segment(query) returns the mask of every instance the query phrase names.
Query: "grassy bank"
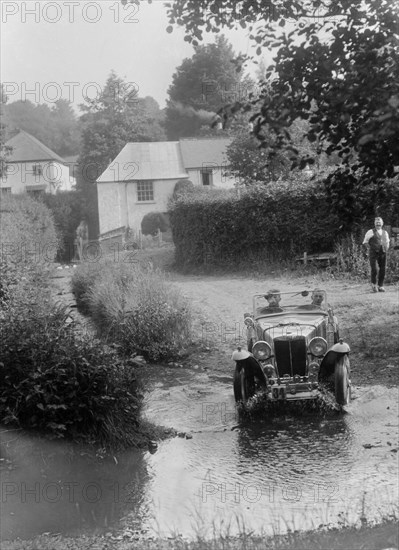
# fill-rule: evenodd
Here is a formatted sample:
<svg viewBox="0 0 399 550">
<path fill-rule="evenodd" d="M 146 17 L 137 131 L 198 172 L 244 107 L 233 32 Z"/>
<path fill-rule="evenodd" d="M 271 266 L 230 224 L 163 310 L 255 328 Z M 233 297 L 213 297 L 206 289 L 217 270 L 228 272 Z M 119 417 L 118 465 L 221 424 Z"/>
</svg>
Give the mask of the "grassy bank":
<svg viewBox="0 0 399 550">
<path fill-rule="evenodd" d="M 157 362 L 176 358 L 187 345 L 191 332 L 191 311 L 188 303 L 175 288 L 170 285 L 162 272 L 150 264 L 117 262 L 111 257 L 100 262 L 82 264 L 75 270 L 72 280 L 72 288 L 79 310 L 89 316 L 102 340 L 116 346 L 122 356 L 127 357 L 141 354 L 148 360 Z"/>
<path fill-rule="evenodd" d="M 0 265 L 0 339 L 0 422 L 6 426 L 20 428 L 55 438 L 64 438 L 115 450 L 145 443 L 148 426 L 142 423 L 140 417 L 142 400 L 141 385 L 137 370 L 128 358 L 122 360 L 115 349 L 92 337 L 71 317 L 68 307 L 57 304 L 51 294 L 49 276 L 58 247 L 52 215 L 47 208 L 29 197 L 5 197 L 1 204 L 0 217 L 3 244 Z"/>
</svg>

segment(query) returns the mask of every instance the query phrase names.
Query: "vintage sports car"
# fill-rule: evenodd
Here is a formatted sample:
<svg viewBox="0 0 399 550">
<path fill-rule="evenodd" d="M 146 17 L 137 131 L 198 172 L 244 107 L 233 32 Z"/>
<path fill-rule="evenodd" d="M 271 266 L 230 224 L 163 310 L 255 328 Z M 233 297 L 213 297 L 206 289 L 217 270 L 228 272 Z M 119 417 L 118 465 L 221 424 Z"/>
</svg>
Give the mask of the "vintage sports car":
<svg viewBox="0 0 399 550">
<path fill-rule="evenodd" d="M 253 313 L 244 313 L 244 322 L 246 326 L 248 351 L 239 348 L 234 352 L 232 357 L 236 364 L 234 376 L 234 393 L 236 402 L 247 404 L 252 397 L 261 393 L 268 400 L 272 402 L 284 401 L 288 402 L 318 399 L 325 388 L 333 393 L 338 404 L 345 405 L 350 402 L 350 378 L 349 345 L 340 340 L 337 320 L 327 302 L 327 296 L 324 290 L 317 289 L 312 291 L 286 292 L 270 291 L 265 295 L 253 295 Z"/>
</svg>

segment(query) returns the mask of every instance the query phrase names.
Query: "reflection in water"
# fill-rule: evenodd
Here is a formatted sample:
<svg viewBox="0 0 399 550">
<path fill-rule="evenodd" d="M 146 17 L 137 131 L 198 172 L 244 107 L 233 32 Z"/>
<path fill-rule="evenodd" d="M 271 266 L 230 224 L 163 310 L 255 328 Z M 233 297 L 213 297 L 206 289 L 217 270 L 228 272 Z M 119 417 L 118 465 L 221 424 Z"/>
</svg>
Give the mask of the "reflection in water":
<svg viewBox="0 0 399 550">
<path fill-rule="evenodd" d="M 24 435 L 17 431 L 4 430 L 1 434 L 2 522 L 1 539 L 28 538 L 44 532 L 75 532 L 88 529 L 108 527 L 116 523 L 132 509 L 137 511 L 141 510 L 147 475 L 142 453 L 132 452 L 122 454 L 116 459 L 112 457 L 102 458 L 83 448 L 66 443 L 55 443 Z"/>
<path fill-rule="evenodd" d="M 169 534 L 172 528 L 185 536 L 193 536 L 197 532 L 210 537 L 214 531 L 233 534 L 245 528 L 256 533 L 284 532 L 288 529 L 311 529 L 319 526 L 358 522 L 363 516 L 372 521 L 390 513 L 397 500 L 397 476 L 395 456 L 385 442 L 381 444 L 383 422 L 397 418 L 397 394 L 385 388 L 372 393 L 360 391 L 348 414 L 343 414 L 321 417 L 315 413 L 298 417 L 291 416 L 252 421 L 239 420 L 233 415 L 220 414 L 223 410 L 231 411 L 231 385 L 218 385 L 213 387 L 214 394 L 203 399 L 203 424 L 199 420 L 200 400 L 194 392 L 190 397 L 190 414 L 186 412 L 187 405 L 182 398 L 182 386 L 178 385 L 168 396 L 163 395 L 162 406 L 168 410 L 168 419 L 174 418 L 180 429 L 189 428 L 196 429 L 193 440 L 174 440 L 164 443 L 149 464 L 150 481 L 148 487 L 151 500 L 150 506 L 157 521 L 146 518 L 147 524 L 162 534 Z M 152 403 L 150 411 L 156 410 L 156 404 Z M 389 436 L 392 440 L 392 428 L 388 428 Z M 387 401 L 392 405 L 387 413 Z M 368 448 L 367 443 L 371 444 L 372 452 Z M 158 386 L 159 396 L 163 393 Z"/>
<path fill-rule="evenodd" d="M 296 417 L 292 415 L 253 420 L 240 419 L 235 412 L 231 383 L 209 379 L 206 375 L 183 370 L 164 372 L 154 375 L 154 385 L 146 401 L 146 415 L 150 420 L 192 435 L 191 439 L 178 437 L 162 442 L 155 454 L 132 451 L 106 459 L 93 457 L 80 448 L 61 443 L 48 442 L 6 431 L 3 435 L 2 456 L 13 461 L 2 460 L 3 538 L 28 537 L 45 531 L 68 533 L 102 527 L 143 529 L 152 534 L 170 535 L 173 531 L 193 539 L 196 535 L 231 534 L 250 530 L 257 534 L 314 528 L 322 524 L 336 525 L 343 521 L 356 522 L 364 515 L 370 521 L 389 514 L 398 499 L 397 454 L 391 451 L 397 448 L 398 407 L 397 392 L 386 388 L 357 389 L 347 414 L 322 417 L 316 413 Z M 7 445 L 5 439 L 15 439 Z"/>
</svg>

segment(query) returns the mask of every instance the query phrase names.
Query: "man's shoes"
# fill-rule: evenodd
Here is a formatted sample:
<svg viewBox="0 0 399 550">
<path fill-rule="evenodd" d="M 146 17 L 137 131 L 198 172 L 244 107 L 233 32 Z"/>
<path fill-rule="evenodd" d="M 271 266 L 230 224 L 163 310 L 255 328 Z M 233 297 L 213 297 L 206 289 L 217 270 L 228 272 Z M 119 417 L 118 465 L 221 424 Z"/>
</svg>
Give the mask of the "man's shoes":
<svg viewBox="0 0 399 550">
<path fill-rule="evenodd" d="M 384 287 L 378 287 L 378 291 L 381 292 L 385 292 L 385 291 Z"/>
<path fill-rule="evenodd" d="M 377 291 L 377 286 L 373 284 L 372 285 L 372 291 L 376 293 Z"/>
</svg>

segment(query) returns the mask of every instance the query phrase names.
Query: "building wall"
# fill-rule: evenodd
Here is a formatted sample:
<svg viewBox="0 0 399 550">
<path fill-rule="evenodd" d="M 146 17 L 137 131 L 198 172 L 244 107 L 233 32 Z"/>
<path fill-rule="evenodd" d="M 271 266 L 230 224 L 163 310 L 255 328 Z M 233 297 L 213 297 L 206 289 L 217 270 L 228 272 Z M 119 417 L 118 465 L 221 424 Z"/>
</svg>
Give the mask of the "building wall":
<svg viewBox="0 0 399 550">
<path fill-rule="evenodd" d="M 99 223 L 100 234 L 103 234 L 125 225 L 125 220 L 123 219 L 122 208 L 121 208 L 123 201 L 120 195 L 123 193 L 124 183 L 110 182 L 97 184 Z"/>
<path fill-rule="evenodd" d="M 215 166 L 210 165 L 212 164 L 204 164 L 204 168 L 212 168 L 212 183 L 213 187 L 229 189 L 234 188 L 236 183 L 236 178 L 225 175 L 226 170 L 225 167 Z M 201 168 L 196 168 L 194 169 L 187 169 L 188 175 L 188 179 L 195 185 L 202 186 Z"/>
<path fill-rule="evenodd" d="M 142 202 L 137 200 L 137 182 L 121 182 L 97 183 L 98 195 L 99 219 L 101 235 L 120 227 L 129 227 L 137 234 L 141 227 L 142 218 L 148 213 L 153 212 L 167 212 L 168 200 L 172 196 L 175 185 L 179 179 L 171 180 L 153 180 L 154 200 Z"/>
<path fill-rule="evenodd" d="M 141 227 L 141 221 L 146 214 L 152 212 L 166 212 L 168 207 L 168 199 L 172 196 L 174 188 L 179 179 L 174 179 L 170 180 L 153 180 L 154 197 L 154 201 L 142 202 L 138 202 L 137 197 L 137 182 L 131 182 L 127 184 L 128 208 L 128 224 L 137 234 Z"/>
<path fill-rule="evenodd" d="M 64 191 L 72 190 L 76 182 L 69 174 L 69 167 L 53 161 L 47 161 L 37 162 L 32 161 L 28 162 L 7 163 L 7 174 L 0 178 L 0 189 L 10 189 L 12 194 L 17 194 L 37 190 L 41 187 L 44 192 L 54 194 L 59 190 Z M 33 173 L 33 165 L 40 165 L 42 170 L 42 175 L 37 175 Z"/>
</svg>

